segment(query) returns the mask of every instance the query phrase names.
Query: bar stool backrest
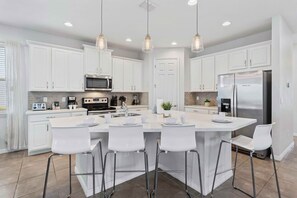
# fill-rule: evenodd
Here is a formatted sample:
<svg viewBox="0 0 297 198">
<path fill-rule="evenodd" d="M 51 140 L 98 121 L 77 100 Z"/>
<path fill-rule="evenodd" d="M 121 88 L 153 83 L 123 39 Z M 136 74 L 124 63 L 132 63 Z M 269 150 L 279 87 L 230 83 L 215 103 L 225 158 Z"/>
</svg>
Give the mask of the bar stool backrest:
<svg viewBox="0 0 297 198">
<path fill-rule="evenodd" d="M 113 125 L 109 126 L 109 132 L 108 149 L 113 151 L 124 152 L 130 152 L 143 150 L 145 149 L 144 136 L 143 129 L 142 125 L 126 126 L 121 126 L 123 125 L 117 126 L 111 126 Z"/>
<path fill-rule="evenodd" d="M 52 151 L 53 153 L 62 154 L 73 154 L 82 153 L 90 151 L 91 147 L 91 141 L 90 134 L 87 127 L 57 127 L 52 128 Z"/>
<path fill-rule="evenodd" d="M 271 133 L 272 127 L 274 123 L 270 124 L 262 125 L 257 125 L 254 132 L 253 138 L 254 150 L 259 151 L 268 149 L 272 144 L 272 140 Z"/>
<path fill-rule="evenodd" d="M 187 151 L 189 151 L 193 149 L 196 149 L 195 126 L 196 125 L 182 125 L 178 126 L 164 126 L 162 127 L 160 149 L 162 150 L 174 152 Z"/>
</svg>

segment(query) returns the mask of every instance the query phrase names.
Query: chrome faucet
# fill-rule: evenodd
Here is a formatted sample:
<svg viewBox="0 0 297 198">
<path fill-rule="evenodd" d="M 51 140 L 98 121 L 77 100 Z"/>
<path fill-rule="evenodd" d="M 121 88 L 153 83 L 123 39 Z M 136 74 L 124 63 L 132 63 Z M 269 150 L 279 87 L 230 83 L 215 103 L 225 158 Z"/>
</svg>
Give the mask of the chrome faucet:
<svg viewBox="0 0 297 198">
<path fill-rule="evenodd" d="M 122 102 L 122 104 L 121 108 L 125 114 L 126 118 L 128 115 L 128 108 L 125 102 Z"/>
</svg>

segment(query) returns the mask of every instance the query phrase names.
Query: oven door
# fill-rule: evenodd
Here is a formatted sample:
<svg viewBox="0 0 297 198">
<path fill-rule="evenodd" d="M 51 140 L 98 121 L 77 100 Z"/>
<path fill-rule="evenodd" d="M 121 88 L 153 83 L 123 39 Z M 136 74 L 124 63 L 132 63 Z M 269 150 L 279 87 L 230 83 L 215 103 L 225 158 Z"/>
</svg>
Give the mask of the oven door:
<svg viewBox="0 0 297 198">
<path fill-rule="evenodd" d="M 111 91 L 112 89 L 112 80 L 110 76 L 102 76 L 86 75 L 85 78 L 85 90 L 94 91 Z"/>
</svg>

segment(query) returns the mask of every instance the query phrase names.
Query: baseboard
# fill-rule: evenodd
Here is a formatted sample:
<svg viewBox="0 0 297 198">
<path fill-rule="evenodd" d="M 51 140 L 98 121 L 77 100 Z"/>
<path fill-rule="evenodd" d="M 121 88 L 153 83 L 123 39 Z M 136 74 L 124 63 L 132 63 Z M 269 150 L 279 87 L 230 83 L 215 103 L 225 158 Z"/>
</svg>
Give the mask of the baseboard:
<svg viewBox="0 0 297 198">
<path fill-rule="evenodd" d="M 282 160 L 291 150 L 293 150 L 294 146 L 294 141 L 279 155 L 275 155 L 275 160 L 279 161 L 283 161 Z"/>
<path fill-rule="evenodd" d="M 8 153 L 8 150 L 6 149 L 0 149 L 0 154 Z"/>
<path fill-rule="evenodd" d="M 293 133 L 293 136 L 296 137 L 297 137 L 297 133 Z"/>
</svg>

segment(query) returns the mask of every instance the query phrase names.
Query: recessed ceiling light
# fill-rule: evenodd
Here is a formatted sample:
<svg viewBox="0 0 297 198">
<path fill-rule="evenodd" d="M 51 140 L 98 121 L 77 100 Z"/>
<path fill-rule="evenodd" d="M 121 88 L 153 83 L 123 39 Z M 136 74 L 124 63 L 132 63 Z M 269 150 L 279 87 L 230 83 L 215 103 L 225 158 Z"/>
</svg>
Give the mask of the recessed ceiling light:
<svg viewBox="0 0 297 198">
<path fill-rule="evenodd" d="M 177 44 L 178 43 L 173 41 L 171 44 L 171 45 L 176 46 Z"/>
<path fill-rule="evenodd" d="M 231 24 L 231 22 L 230 21 L 226 21 L 222 23 L 222 26 L 227 27 L 225 26 L 230 26 Z"/>
<path fill-rule="evenodd" d="M 197 4 L 197 0 L 189 0 L 188 3 L 189 6 L 193 6 Z"/>
<path fill-rule="evenodd" d="M 132 39 L 130 38 L 126 38 L 126 42 L 132 42 Z"/>
<path fill-rule="evenodd" d="M 68 27 L 72 27 L 74 25 L 70 22 L 65 22 L 64 25 Z"/>
</svg>

